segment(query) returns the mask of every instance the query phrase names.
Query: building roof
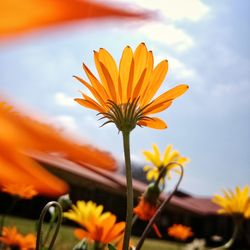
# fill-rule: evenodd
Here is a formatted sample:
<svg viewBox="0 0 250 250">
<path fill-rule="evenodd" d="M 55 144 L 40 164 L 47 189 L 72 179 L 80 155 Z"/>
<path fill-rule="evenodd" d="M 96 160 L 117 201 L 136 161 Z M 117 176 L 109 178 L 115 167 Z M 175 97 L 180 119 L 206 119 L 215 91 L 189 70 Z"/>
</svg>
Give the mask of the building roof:
<svg viewBox="0 0 250 250">
<path fill-rule="evenodd" d="M 69 160 L 67 160 L 55 155 L 33 153 L 31 156 L 35 159 L 40 162 L 44 165 L 51 171 L 58 176 L 65 180 L 70 184 L 76 184 L 80 186 L 87 187 L 91 189 L 97 188 L 105 190 L 114 193 L 118 193 L 122 195 L 126 195 L 126 180 L 124 176 L 117 173 L 111 172 L 103 169 L 97 168 L 89 164 L 81 162 L 76 163 Z M 191 213 L 198 215 L 213 215 L 217 213 L 218 207 L 217 205 L 211 202 L 211 197 L 196 197 L 188 195 L 184 192 L 182 192 L 174 196 L 173 196 L 170 202 L 169 207 L 173 209 L 180 209 L 185 211 Z M 136 180 L 133 180 L 134 195 L 138 197 L 145 191 L 147 186 L 146 184 Z M 162 194 L 161 197 L 162 200 L 167 198 L 169 196 L 166 194 Z"/>
</svg>

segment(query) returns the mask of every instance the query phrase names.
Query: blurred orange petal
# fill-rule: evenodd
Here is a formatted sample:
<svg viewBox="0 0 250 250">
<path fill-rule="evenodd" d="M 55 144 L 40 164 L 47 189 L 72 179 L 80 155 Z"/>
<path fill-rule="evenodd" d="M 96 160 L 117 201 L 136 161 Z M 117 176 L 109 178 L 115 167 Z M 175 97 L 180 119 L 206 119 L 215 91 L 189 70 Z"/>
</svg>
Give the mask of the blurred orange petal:
<svg viewBox="0 0 250 250">
<path fill-rule="evenodd" d="M 0 38 L 4 38 L 18 35 L 22 33 L 44 28 L 55 25 L 62 24 L 78 20 L 82 20 L 86 21 L 91 19 L 110 18 L 145 18 L 145 14 L 136 13 L 125 9 L 115 8 L 109 5 L 88 0 L 31 0 L 9 0 L 7 1 L 0 1 L 0 14 L 1 18 L 0 23 Z"/>
<path fill-rule="evenodd" d="M 10 185 L 14 183 L 19 184 L 32 185 L 38 193 L 50 196 L 56 196 L 64 194 L 68 191 L 68 187 L 66 183 L 51 174 L 39 165 L 38 163 L 27 156 L 27 152 L 34 151 L 46 153 L 56 153 L 83 166 L 87 167 L 92 166 L 104 168 L 110 170 L 116 170 L 116 163 L 113 157 L 109 154 L 87 145 L 82 146 L 67 138 L 59 134 L 59 132 L 51 126 L 38 121 L 20 112 L 13 112 L 12 109 L 6 109 L 6 105 L 0 105 L 0 146 L 1 150 L 0 155 L 0 177 L 1 185 Z"/>
<path fill-rule="evenodd" d="M 2 191 L 14 196 L 19 196 L 21 198 L 26 199 L 30 199 L 37 195 L 38 193 L 34 188 L 32 185 L 18 184 L 15 183 L 11 184 L 3 185 Z"/>
</svg>

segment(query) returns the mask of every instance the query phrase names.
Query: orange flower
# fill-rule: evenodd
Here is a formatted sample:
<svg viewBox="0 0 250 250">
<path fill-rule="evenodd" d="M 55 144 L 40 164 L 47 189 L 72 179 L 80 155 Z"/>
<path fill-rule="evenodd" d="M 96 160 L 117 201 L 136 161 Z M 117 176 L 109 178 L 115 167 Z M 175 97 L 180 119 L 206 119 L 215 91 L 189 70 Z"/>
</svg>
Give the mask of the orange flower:
<svg viewBox="0 0 250 250">
<path fill-rule="evenodd" d="M 126 130 L 131 131 L 136 125 L 149 127 L 157 129 L 165 129 L 167 126 L 164 121 L 157 117 L 151 117 L 152 114 L 158 113 L 168 108 L 172 103 L 174 99 L 186 92 L 188 86 L 184 84 L 179 85 L 165 92 L 155 99 L 153 98 L 163 82 L 168 70 L 168 61 L 164 60 L 154 67 L 154 59 L 152 51 L 148 51 L 145 43 L 140 43 L 134 53 L 128 45 L 124 50 L 120 62 L 119 69 L 116 64 L 115 61 L 108 51 L 102 48 L 98 52 L 94 51 L 94 58 L 96 67 L 99 74 L 100 80 L 97 79 L 84 63 L 83 68 L 89 80 L 90 84 L 79 77 L 74 77 L 78 80 L 90 91 L 94 98 L 82 93 L 82 98 L 75 99 L 80 105 L 94 110 L 102 114 L 104 118 L 108 119 L 107 123 L 114 123 L 120 131 Z"/>
<path fill-rule="evenodd" d="M 123 235 L 124 228 L 126 223 L 122 222 L 116 223 L 116 216 L 111 214 L 108 217 L 91 226 L 88 226 L 87 230 L 81 229 L 79 228 L 74 231 L 75 236 L 79 239 L 87 238 L 91 240 L 105 244 L 118 241 Z"/>
<path fill-rule="evenodd" d="M 38 193 L 34 188 L 34 187 L 30 185 L 20 184 L 9 184 L 7 185 L 3 185 L 2 190 L 2 191 L 11 194 L 9 195 L 18 196 L 21 198 L 26 199 L 30 199 L 37 195 Z"/>
<path fill-rule="evenodd" d="M 142 196 L 140 200 L 138 205 L 134 208 L 134 213 L 142 220 L 146 221 L 150 220 L 157 210 L 157 208 L 155 204 L 152 204 L 150 203 Z"/>
<path fill-rule="evenodd" d="M 170 227 L 169 227 L 167 231 L 169 236 L 170 236 L 179 240 L 185 241 L 188 238 L 194 235 L 193 234 L 193 233 L 191 228 L 180 224 L 175 224 Z"/>
<path fill-rule="evenodd" d="M 140 220 L 148 221 L 153 217 L 157 210 L 157 205 L 154 203 L 150 203 L 143 195 L 140 199 L 139 203 L 133 210 L 135 215 L 136 214 Z M 162 236 L 156 224 L 154 222 L 153 227 L 153 228 L 158 237 L 161 238 Z"/>
<path fill-rule="evenodd" d="M 35 249 L 36 242 L 36 238 L 34 234 L 29 234 L 25 235 L 25 236 L 17 232 L 17 231 L 16 227 L 4 227 L 2 232 L 2 236 L 0 238 L 0 242 L 1 242 L 5 245 L 11 247 L 18 247 L 18 249 L 23 250 L 31 250 Z"/>
</svg>

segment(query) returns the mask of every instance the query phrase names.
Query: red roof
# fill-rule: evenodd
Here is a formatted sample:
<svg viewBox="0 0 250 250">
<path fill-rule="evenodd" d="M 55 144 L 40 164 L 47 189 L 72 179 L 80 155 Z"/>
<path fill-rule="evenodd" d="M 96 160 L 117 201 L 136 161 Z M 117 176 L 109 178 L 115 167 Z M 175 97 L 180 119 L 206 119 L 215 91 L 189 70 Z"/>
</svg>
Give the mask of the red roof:
<svg viewBox="0 0 250 250">
<path fill-rule="evenodd" d="M 85 163 L 75 163 L 71 161 L 64 159 L 54 155 L 44 154 L 32 154 L 32 157 L 42 163 L 54 167 L 50 169 L 62 178 L 66 179 L 69 183 L 73 181 L 74 183 L 76 180 L 79 185 L 87 186 L 89 182 L 92 188 L 101 188 L 114 193 L 119 193 L 126 196 L 126 181 L 124 176 L 103 169 L 97 168 Z M 218 209 L 217 205 L 211 202 L 211 197 L 195 197 L 187 195 L 183 197 L 173 196 L 170 202 L 170 207 L 176 209 L 176 208 L 192 213 L 199 215 L 207 215 L 216 214 Z M 134 193 L 136 197 L 142 194 L 146 189 L 147 185 L 137 180 L 133 180 Z M 160 198 L 164 199 L 168 196 L 166 194 L 162 194 Z M 85 180 L 79 182 L 78 180 Z"/>
</svg>

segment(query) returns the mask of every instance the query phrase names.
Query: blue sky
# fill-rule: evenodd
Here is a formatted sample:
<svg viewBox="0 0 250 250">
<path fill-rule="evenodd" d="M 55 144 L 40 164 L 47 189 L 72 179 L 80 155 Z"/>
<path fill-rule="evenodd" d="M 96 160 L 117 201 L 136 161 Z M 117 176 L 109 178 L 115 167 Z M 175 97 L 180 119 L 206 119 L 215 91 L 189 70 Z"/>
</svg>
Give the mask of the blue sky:
<svg viewBox="0 0 250 250">
<path fill-rule="evenodd" d="M 95 72 L 92 51 L 103 47 L 110 51 L 118 62 L 123 48 L 128 45 L 134 48 L 142 41 L 146 43 L 148 49 L 153 50 L 156 61 L 167 58 L 169 62 L 169 73 L 159 93 L 180 83 L 187 83 L 190 87 L 189 91 L 175 102 L 169 109 L 159 115 L 168 123 L 169 128 L 163 131 L 154 130 L 146 128 L 138 128 L 133 131 L 131 141 L 132 158 L 136 161 L 144 163 L 142 150 L 151 150 L 152 143 L 158 144 L 162 153 L 168 144 L 171 144 L 184 155 L 192 159 L 187 166 L 182 188 L 192 193 L 202 195 L 211 195 L 218 192 L 224 187 L 233 188 L 238 185 L 250 184 L 250 52 L 250 34 L 248 26 L 250 22 L 249 10 L 250 4 L 248 0 L 235 1 L 231 0 L 211 1 L 191 0 L 160 0 L 156 1 L 144 0 L 119 0 L 114 3 L 129 8 L 134 6 L 155 12 L 158 16 L 153 20 L 134 22 L 113 20 L 87 24 L 79 23 L 60 29 L 50 29 L 7 43 L 0 43 L 0 71 L 1 75 L 0 88 L 1 93 L 17 102 L 27 106 L 50 118 L 50 122 L 79 138 L 84 142 L 90 143 L 110 152 L 120 160 L 122 156 L 122 144 L 121 137 L 114 126 L 110 125 L 100 129 L 95 112 L 83 108 L 72 101 L 76 97 L 81 97 L 77 90 L 83 90 L 82 85 L 72 78 L 72 74 L 85 77 L 81 67 L 83 61 Z"/>
</svg>

